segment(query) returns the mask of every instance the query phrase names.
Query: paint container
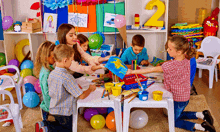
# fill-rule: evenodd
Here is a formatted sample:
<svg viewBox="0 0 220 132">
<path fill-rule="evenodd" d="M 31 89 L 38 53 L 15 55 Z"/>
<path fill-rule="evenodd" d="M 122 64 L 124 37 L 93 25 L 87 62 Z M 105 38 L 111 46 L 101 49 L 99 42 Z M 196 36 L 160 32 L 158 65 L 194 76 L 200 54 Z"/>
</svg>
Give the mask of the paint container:
<svg viewBox="0 0 220 132">
<path fill-rule="evenodd" d="M 149 92 L 145 91 L 140 91 L 138 92 L 139 100 L 144 101 L 148 100 L 148 98 Z"/>
<path fill-rule="evenodd" d="M 121 93 L 121 87 L 115 87 L 117 86 L 113 87 L 112 88 L 112 94 L 115 96 L 119 96 Z"/>
<path fill-rule="evenodd" d="M 111 92 L 111 88 L 114 87 L 114 84 L 109 82 L 110 83 L 106 83 L 104 84 L 105 88 L 108 92 Z"/>
<path fill-rule="evenodd" d="M 153 91 L 153 99 L 156 101 L 161 101 L 162 100 L 163 92 L 161 91 Z"/>
</svg>

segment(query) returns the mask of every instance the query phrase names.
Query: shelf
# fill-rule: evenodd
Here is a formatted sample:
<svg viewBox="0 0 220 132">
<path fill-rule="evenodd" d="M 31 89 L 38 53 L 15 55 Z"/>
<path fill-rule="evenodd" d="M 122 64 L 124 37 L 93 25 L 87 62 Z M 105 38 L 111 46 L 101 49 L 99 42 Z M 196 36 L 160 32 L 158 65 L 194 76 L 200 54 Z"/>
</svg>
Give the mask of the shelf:
<svg viewBox="0 0 220 132">
<path fill-rule="evenodd" d="M 127 33 L 165 33 L 168 31 L 164 30 L 126 30 Z"/>
</svg>

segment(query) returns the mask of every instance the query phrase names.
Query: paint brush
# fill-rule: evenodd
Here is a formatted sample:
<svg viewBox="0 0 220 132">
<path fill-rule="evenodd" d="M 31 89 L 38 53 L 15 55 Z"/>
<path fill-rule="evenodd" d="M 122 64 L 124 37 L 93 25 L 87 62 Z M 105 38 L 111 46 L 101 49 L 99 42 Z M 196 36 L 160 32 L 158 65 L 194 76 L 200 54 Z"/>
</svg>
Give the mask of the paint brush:
<svg viewBox="0 0 220 132">
<path fill-rule="evenodd" d="M 104 98 L 104 95 L 106 90 L 104 89 L 102 94 L 102 98 Z"/>
<path fill-rule="evenodd" d="M 133 100 L 135 99 L 138 94 L 137 92 L 133 97 L 128 103 L 129 103 Z"/>
<path fill-rule="evenodd" d="M 108 90 L 107 91 L 108 98 L 110 101 L 110 98 Z"/>
<path fill-rule="evenodd" d="M 137 75 L 138 74 L 135 74 L 137 78 L 138 85 L 140 86 L 142 91 L 143 91 L 143 88 L 141 84 Z"/>
<path fill-rule="evenodd" d="M 124 101 L 124 100 L 129 98 L 135 95 L 137 93 L 133 93 L 129 95 L 124 97 L 125 98 L 122 98 L 120 102 Z"/>
<path fill-rule="evenodd" d="M 118 57 L 120 57 L 122 53 L 122 49 L 120 49 L 120 51 L 118 55 Z"/>
</svg>

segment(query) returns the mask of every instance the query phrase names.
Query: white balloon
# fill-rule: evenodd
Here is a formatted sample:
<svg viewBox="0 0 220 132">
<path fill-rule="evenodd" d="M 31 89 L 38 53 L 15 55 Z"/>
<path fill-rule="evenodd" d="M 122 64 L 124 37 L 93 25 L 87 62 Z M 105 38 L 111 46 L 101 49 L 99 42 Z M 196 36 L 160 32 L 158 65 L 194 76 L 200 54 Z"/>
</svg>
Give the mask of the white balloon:
<svg viewBox="0 0 220 132">
<path fill-rule="evenodd" d="M 142 128 L 147 124 L 148 120 L 148 115 L 142 110 L 136 110 L 132 112 L 130 116 L 129 125 L 131 128 L 138 129 Z"/>
</svg>

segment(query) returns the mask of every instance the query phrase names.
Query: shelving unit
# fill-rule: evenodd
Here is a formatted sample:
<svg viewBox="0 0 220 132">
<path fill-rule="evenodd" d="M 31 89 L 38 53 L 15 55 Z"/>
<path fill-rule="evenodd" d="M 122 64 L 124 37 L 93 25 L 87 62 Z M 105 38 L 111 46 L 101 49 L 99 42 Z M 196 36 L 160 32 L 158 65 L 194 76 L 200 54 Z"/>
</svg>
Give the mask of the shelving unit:
<svg viewBox="0 0 220 132">
<path fill-rule="evenodd" d="M 164 21 L 165 30 L 158 30 L 158 29 L 154 31 L 150 30 L 127 30 L 127 40 L 129 45 L 128 45 L 129 47 L 132 40 L 132 37 L 136 34 L 140 34 L 144 36 L 145 40 L 145 46 L 147 49 L 148 54 L 150 58 L 148 59 L 151 61 L 153 57 L 154 56 L 158 57 L 162 59 L 166 60 L 166 53 L 160 51 L 164 51 L 165 50 L 165 46 L 164 46 L 167 40 L 168 30 L 168 12 L 169 0 L 159 0 L 162 1 L 165 5 L 165 13 L 157 20 Z M 126 25 L 134 25 L 134 16 L 135 14 L 139 14 L 140 16 L 140 25 L 142 25 L 150 19 L 154 14 L 157 10 L 157 7 L 154 7 L 153 10 L 146 10 L 145 8 L 148 2 L 152 1 L 150 0 L 137 0 L 139 1 L 133 0 L 125 0 L 125 11 L 126 21 Z"/>
</svg>

